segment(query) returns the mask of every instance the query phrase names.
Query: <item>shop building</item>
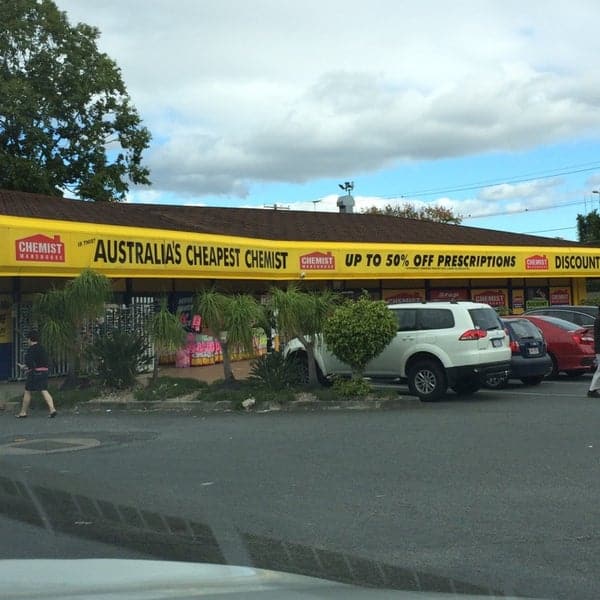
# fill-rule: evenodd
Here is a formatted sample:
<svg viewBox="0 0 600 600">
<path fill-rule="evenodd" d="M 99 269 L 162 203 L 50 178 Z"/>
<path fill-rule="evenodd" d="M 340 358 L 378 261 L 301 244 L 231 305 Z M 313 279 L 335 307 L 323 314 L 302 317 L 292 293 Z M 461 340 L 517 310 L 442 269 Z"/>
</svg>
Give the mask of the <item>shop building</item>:
<svg viewBox="0 0 600 600">
<path fill-rule="evenodd" d="M 113 203 L 94 203 L 19 192 L 0 191 L 0 379 L 10 377 L 33 294 L 61 284 L 88 266 L 110 278 L 119 303 L 129 305 L 134 299 L 168 294 L 174 306 L 203 287 L 217 283 L 223 291 L 242 291 L 264 296 L 272 285 L 301 280 L 307 288 L 329 287 L 350 295 L 366 289 L 373 297 L 391 302 L 422 300 L 474 300 L 488 303 L 502 313 L 518 313 L 537 305 L 582 303 L 586 295 L 586 278 L 600 276 L 600 249 L 565 240 L 379 215 Z"/>
</svg>

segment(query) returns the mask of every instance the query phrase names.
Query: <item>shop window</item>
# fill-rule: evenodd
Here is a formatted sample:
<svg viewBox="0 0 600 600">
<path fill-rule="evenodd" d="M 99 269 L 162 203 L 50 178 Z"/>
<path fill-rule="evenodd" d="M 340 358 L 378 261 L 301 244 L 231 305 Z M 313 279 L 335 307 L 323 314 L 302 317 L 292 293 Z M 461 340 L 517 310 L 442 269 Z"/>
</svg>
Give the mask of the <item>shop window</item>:
<svg viewBox="0 0 600 600">
<path fill-rule="evenodd" d="M 530 310 L 549 306 L 549 291 L 547 286 L 537 286 L 533 287 L 526 288 L 526 309 Z"/>
<path fill-rule="evenodd" d="M 571 293 L 570 286 L 565 286 L 561 287 L 551 287 L 549 290 L 549 295 L 550 305 L 568 305 L 572 304 L 571 299 Z"/>
</svg>

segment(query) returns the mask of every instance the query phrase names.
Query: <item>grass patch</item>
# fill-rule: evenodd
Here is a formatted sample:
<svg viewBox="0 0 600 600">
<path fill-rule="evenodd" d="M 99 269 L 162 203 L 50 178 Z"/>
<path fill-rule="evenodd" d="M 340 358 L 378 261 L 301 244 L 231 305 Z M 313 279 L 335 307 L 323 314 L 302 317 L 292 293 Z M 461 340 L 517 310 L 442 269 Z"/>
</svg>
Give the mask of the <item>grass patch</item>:
<svg viewBox="0 0 600 600">
<path fill-rule="evenodd" d="M 79 403 L 83 403 L 88 402 L 99 396 L 99 390 L 94 386 L 79 389 L 63 390 L 50 388 L 49 390 L 58 409 L 61 407 L 71 407 Z M 37 394 L 39 399 L 37 403 L 41 402 L 45 407 L 45 403 L 40 393 L 32 392 L 32 398 Z"/>
<path fill-rule="evenodd" d="M 218 380 L 208 385 L 198 393 L 197 399 L 201 401 L 213 403 L 221 401 L 231 401 L 236 409 L 242 409 L 242 402 L 248 398 L 253 397 L 259 402 L 261 398 L 257 397 L 259 386 L 249 381 L 235 381 L 227 383 L 223 380 Z"/>
<path fill-rule="evenodd" d="M 392 389 L 372 388 L 369 395 L 377 399 L 381 399 L 398 398 L 399 394 L 398 390 Z"/>
<path fill-rule="evenodd" d="M 274 390 L 260 381 L 244 379 L 226 383 L 221 379 L 210 384 L 193 378 L 159 377 L 153 385 L 151 380 L 147 386 L 138 388 L 133 391 L 134 398 L 138 401 L 159 401 L 191 394 L 195 394 L 194 399 L 209 403 L 224 401 L 232 402 L 233 409 L 244 410 L 242 403 L 249 398 L 255 398 L 256 406 L 267 403 L 287 404 L 297 399 L 298 394 L 310 392 L 320 401 L 331 402 L 341 402 L 350 399 L 360 400 L 366 398 L 358 396 L 353 398 L 344 397 L 335 387 L 315 387 L 297 386 L 283 390 Z M 105 392 L 94 382 L 80 389 L 61 390 L 57 384 L 50 384 L 49 390 L 55 401 L 58 410 L 75 406 L 79 403 L 84 403 L 99 397 Z M 368 392 L 369 397 L 378 399 L 396 397 L 397 393 L 391 390 L 373 388 Z M 32 407 L 37 408 L 45 408 L 45 403 L 39 392 L 32 392 Z M 22 392 L 1 399 L 0 400 L 18 402 L 22 400 Z"/>
<path fill-rule="evenodd" d="M 340 390 L 340 386 L 321 387 L 309 390 L 321 401 L 330 402 L 341 402 L 353 400 L 364 400 L 368 398 L 383 399 L 397 397 L 398 393 L 394 390 L 377 388 L 369 386 L 363 391 L 357 390 L 358 393 L 349 393 L 343 386 Z"/>
<path fill-rule="evenodd" d="M 274 403 L 285 404 L 290 402 L 296 400 L 296 394 L 300 392 L 300 390 L 293 391 L 295 390 L 286 389 L 286 390 L 275 391 L 269 390 L 262 390 L 260 393 L 260 400 L 264 402 L 269 402 Z"/>
<path fill-rule="evenodd" d="M 268 402 L 278 403 L 282 404 L 291 401 L 295 399 L 295 391 L 290 389 L 286 390 L 273 390 L 264 385 L 259 382 L 250 380 L 243 380 L 226 383 L 222 380 L 218 380 L 209 385 L 198 394 L 197 399 L 204 402 L 215 403 L 221 401 L 226 401 L 231 402 L 234 409 L 239 410 L 244 410 L 242 403 L 249 398 L 254 398 L 256 404 Z"/>
<path fill-rule="evenodd" d="M 309 391 L 316 396 L 319 401 L 330 402 L 337 402 L 341 400 L 340 396 L 333 387 L 316 387 L 318 388 L 313 388 Z"/>
<path fill-rule="evenodd" d="M 190 394 L 209 387 L 207 383 L 193 378 L 165 377 L 158 377 L 155 382 L 150 381 L 148 385 L 134 390 L 134 398 L 139 401 L 158 401 Z"/>
</svg>

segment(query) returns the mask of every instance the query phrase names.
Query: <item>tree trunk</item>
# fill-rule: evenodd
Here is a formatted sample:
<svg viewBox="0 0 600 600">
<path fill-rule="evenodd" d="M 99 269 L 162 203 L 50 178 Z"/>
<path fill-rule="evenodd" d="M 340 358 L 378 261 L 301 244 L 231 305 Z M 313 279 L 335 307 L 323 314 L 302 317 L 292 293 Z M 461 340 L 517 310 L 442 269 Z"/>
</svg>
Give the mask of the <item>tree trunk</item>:
<svg viewBox="0 0 600 600">
<path fill-rule="evenodd" d="M 358 381 L 362 381 L 363 379 L 363 370 L 361 369 L 353 369 L 352 372 L 352 376 L 351 374 L 352 379 Z"/>
<path fill-rule="evenodd" d="M 79 387 L 80 379 L 79 375 L 80 369 L 80 363 L 78 351 L 69 351 L 67 357 L 67 372 L 60 389 L 64 390 L 76 389 Z"/>
<path fill-rule="evenodd" d="M 308 370 L 308 387 L 318 387 L 319 383 L 317 375 L 317 370 L 314 351 L 314 343 L 309 343 L 306 347 L 307 352 Z"/>
<path fill-rule="evenodd" d="M 230 357 L 229 354 L 229 346 L 228 342 L 220 340 L 221 347 L 223 359 L 224 379 L 226 383 L 229 383 L 235 381 L 235 378 L 232 370 Z"/>
</svg>

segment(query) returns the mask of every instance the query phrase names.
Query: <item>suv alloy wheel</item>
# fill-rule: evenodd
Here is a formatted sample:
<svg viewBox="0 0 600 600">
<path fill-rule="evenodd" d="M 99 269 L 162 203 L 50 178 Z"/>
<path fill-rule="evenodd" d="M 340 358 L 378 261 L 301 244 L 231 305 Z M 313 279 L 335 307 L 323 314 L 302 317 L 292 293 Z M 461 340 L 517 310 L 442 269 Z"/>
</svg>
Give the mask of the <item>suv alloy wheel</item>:
<svg viewBox="0 0 600 600">
<path fill-rule="evenodd" d="M 446 375 L 442 367 L 436 361 L 423 359 L 424 360 L 418 360 L 409 367 L 407 375 L 409 389 L 411 393 L 419 396 L 422 401 L 436 401 L 443 397 L 447 389 Z"/>
</svg>

